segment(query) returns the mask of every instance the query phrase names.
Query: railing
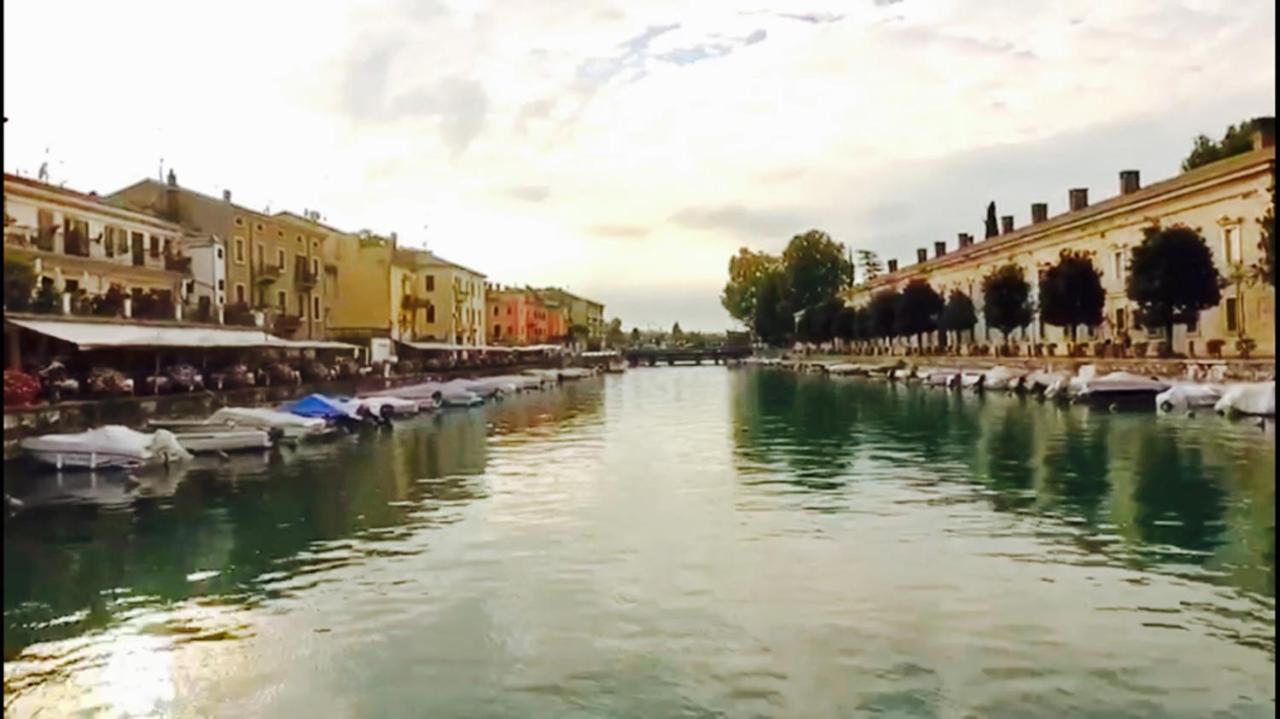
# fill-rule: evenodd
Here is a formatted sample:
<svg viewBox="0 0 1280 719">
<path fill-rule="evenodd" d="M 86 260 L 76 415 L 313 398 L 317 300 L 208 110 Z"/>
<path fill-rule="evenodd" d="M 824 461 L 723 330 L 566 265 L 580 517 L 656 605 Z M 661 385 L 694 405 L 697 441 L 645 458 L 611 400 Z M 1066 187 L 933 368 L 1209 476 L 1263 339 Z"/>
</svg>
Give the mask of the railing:
<svg viewBox="0 0 1280 719">
<path fill-rule="evenodd" d="M 430 300 L 424 295 L 413 293 L 407 293 L 402 298 L 402 307 L 409 310 L 424 309 L 431 305 Z"/>
<path fill-rule="evenodd" d="M 306 268 L 302 267 L 295 267 L 294 278 L 294 284 L 301 288 L 308 288 L 313 287 L 319 282 L 319 277 L 317 273 L 313 272 Z"/>
<path fill-rule="evenodd" d="M 190 274 L 192 265 L 192 258 L 188 256 L 172 256 L 166 255 L 164 259 L 165 269 L 171 271 Z"/>
<path fill-rule="evenodd" d="M 283 273 L 283 267 L 273 264 L 258 264 L 255 269 L 255 281 L 262 284 L 273 283 L 282 277 Z"/>
<path fill-rule="evenodd" d="M 298 331 L 302 327 L 302 322 L 301 318 L 295 315 L 278 315 L 273 323 L 273 327 L 276 332 L 282 334 L 292 334 Z"/>
</svg>

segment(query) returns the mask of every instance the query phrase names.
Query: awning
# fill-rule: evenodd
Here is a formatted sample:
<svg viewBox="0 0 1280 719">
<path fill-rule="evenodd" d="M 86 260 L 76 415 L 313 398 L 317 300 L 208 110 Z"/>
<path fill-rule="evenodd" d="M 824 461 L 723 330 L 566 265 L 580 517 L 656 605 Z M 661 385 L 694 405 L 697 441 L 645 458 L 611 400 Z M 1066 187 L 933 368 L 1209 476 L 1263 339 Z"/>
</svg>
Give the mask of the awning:
<svg viewBox="0 0 1280 719">
<path fill-rule="evenodd" d="M 563 346 L 557 345 L 544 344 L 542 345 L 533 345 L 513 348 L 518 352 L 537 352 L 544 351 L 561 350 Z"/>
<path fill-rule="evenodd" d="M 583 358 L 594 358 L 617 357 L 621 355 L 618 351 L 589 351 L 585 352 L 582 352 L 579 356 Z"/>
<path fill-rule="evenodd" d="M 399 343 L 411 348 L 422 351 L 460 351 L 478 348 L 441 342 L 414 342 L 401 340 Z"/>
<path fill-rule="evenodd" d="M 73 344 L 82 349 L 166 347 L 324 349 L 356 350 L 357 346 L 333 341 L 288 340 L 269 334 L 259 329 L 239 329 L 193 326 L 167 326 L 126 323 L 15 319 L 8 318 L 7 323 Z"/>
</svg>

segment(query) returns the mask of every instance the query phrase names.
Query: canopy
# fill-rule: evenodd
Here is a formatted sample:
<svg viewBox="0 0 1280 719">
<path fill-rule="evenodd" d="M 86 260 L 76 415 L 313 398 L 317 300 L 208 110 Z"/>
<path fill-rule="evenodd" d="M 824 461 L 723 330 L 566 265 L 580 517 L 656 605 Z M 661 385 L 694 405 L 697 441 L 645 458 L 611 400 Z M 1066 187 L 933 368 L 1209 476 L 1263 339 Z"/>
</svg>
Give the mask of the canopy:
<svg viewBox="0 0 1280 719">
<path fill-rule="evenodd" d="M 339 342 L 311 340 L 287 340 L 267 333 L 261 329 L 194 326 L 171 326 L 108 322 L 85 322 L 7 318 L 11 324 L 73 344 L 82 349 L 170 347 L 315 349 L 329 349 L 356 350 L 356 346 Z"/>
<path fill-rule="evenodd" d="M 327 419 L 338 419 L 356 417 L 354 413 L 341 401 L 318 394 L 311 394 L 283 407 L 288 412 L 303 417 Z"/>
<path fill-rule="evenodd" d="M 542 344 L 544 345 L 534 345 L 518 347 L 513 348 L 518 352 L 533 352 L 555 350 L 559 350 L 563 348 L 559 345 Z"/>
<path fill-rule="evenodd" d="M 442 342 L 414 342 L 401 340 L 400 343 L 411 348 L 423 351 L 459 351 L 478 348 Z"/>
</svg>

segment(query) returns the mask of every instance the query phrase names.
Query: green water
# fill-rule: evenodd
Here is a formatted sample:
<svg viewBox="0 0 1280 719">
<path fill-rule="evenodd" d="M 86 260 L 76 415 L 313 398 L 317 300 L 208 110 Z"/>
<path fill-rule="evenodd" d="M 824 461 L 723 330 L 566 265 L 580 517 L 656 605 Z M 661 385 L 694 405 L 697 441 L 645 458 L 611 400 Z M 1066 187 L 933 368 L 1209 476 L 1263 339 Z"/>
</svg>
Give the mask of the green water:
<svg viewBox="0 0 1280 719">
<path fill-rule="evenodd" d="M 754 370 L 705 367 L 641 369 L 511 398 L 497 405 L 401 422 L 390 432 L 137 477 L 6 473 L 6 488 L 30 506 L 5 524 L 4 567 L 5 716 L 459 717 L 738 717 L 1271 716 L 1275 714 L 1274 553 L 1274 435 L 1250 422 L 1062 409 L 1027 400 Z"/>
</svg>

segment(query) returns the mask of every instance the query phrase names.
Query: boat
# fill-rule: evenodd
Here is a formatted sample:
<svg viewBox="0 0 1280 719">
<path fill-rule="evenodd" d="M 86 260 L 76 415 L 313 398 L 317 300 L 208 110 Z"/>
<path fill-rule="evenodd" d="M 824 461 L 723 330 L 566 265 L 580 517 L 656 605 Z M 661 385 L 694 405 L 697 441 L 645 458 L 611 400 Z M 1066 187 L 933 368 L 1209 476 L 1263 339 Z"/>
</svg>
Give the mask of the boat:
<svg viewBox="0 0 1280 719">
<path fill-rule="evenodd" d="M 960 370 L 947 368 L 941 369 L 936 368 L 930 370 L 924 382 L 931 386 L 950 387 L 958 380 L 956 379 L 960 374 Z"/>
<path fill-rule="evenodd" d="M 269 450 L 273 445 L 273 437 L 268 431 L 252 428 L 225 428 L 193 429 L 174 433 L 182 447 L 192 453 L 232 452 L 238 451 Z"/>
<path fill-rule="evenodd" d="M 1238 383 L 1229 385 L 1224 389 L 1222 396 L 1214 406 L 1216 412 L 1226 415 L 1249 415 L 1274 417 L 1276 408 L 1275 391 L 1275 381 L 1266 382 Z"/>
<path fill-rule="evenodd" d="M 22 440 L 20 446 L 24 453 L 35 461 L 61 469 L 80 468 L 89 469 L 112 468 L 134 468 L 192 458 L 190 452 L 181 445 L 173 433 L 163 429 L 150 433 L 139 432 L 120 425 L 109 425 L 79 433 L 51 434 Z"/>
<path fill-rule="evenodd" d="M 1022 389 L 1037 394 L 1048 396 L 1048 390 L 1056 385 L 1064 386 L 1071 379 L 1071 374 L 1064 371 L 1057 371 L 1035 370 L 1026 376 L 1021 384 Z"/>
<path fill-rule="evenodd" d="M 1018 389 L 1028 374 L 1025 370 L 1003 366 L 995 366 L 986 371 L 982 384 L 983 390 L 991 390 L 1008 391 Z"/>
<path fill-rule="evenodd" d="M 977 371 L 962 371 L 959 375 L 953 387 L 960 389 L 976 391 L 981 391 L 984 389 L 985 377 L 985 373 Z"/>
<path fill-rule="evenodd" d="M 359 421 L 365 418 L 358 413 L 358 407 L 349 406 L 344 401 L 318 394 L 311 394 L 283 406 L 283 410 L 302 417 L 315 418 L 331 421 L 350 420 L 355 420 Z"/>
<path fill-rule="evenodd" d="M 625 373 L 627 369 L 627 366 L 625 361 L 619 358 L 614 358 L 607 363 L 604 368 L 604 372 L 612 374 L 618 374 Z"/>
<path fill-rule="evenodd" d="M 425 408 L 434 408 L 435 404 L 434 400 L 429 400 L 425 403 L 418 400 L 389 395 L 377 395 L 375 396 L 364 396 L 351 399 L 338 400 L 347 403 L 348 408 L 356 412 L 359 406 L 364 406 L 376 416 L 396 416 L 400 417 L 416 415 Z M 355 402 L 355 406 L 350 405 Z"/>
<path fill-rule="evenodd" d="M 1213 408 L 1223 395 L 1223 387 L 1219 385 L 1194 383 L 1177 383 L 1155 397 L 1155 403 L 1158 410 L 1164 412 L 1202 408 Z"/>
<path fill-rule="evenodd" d="M 827 367 L 828 374 L 842 376 L 859 375 L 863 375 L 867 374 L 866 368 L 860 365 L 851 363 L 836 363 Z"/>
<path fill-rule="evenodd" d="M 206 422 L 210 424 L 221 424 L 227 426 L 253 428 L 271 431 L 278 430 L 284 439 L 296 440 L 322 437 L 331 433 L 334 428 L 323 419 L 303 417 L 289 412 L 282 412 L 267 408 L 239 407 L 225 407 L 216 411 Z"/>
<path fill-rule="evenodd" d="M 1157 379 L 1120 371 L 1080 381 L 1079 388 L 1072 397 L 1073 401 L 1080 403 L 1092 403 L 1099 404 L 1140 402 L 1146 404 L 1154 401 L 1155 397 L 1169 388 L 1168 384 Z"/>
</svg>

